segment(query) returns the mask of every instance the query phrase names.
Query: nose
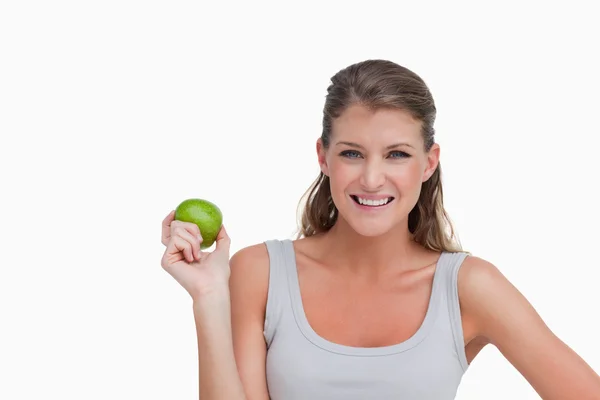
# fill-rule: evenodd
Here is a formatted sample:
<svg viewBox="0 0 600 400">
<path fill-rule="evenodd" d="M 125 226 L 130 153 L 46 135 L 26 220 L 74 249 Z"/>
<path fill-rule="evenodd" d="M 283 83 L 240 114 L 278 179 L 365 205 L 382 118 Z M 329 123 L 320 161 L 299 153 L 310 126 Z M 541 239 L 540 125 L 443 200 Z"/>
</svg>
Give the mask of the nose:
<svg viewBox="0 0 600 400">
<path fill-rule="evenodd" d="M 364 164 L 360 179 L 360 183 L 365 190 L 370 191 L 375 191 L 383 186 L 385 182 L 385 173 L 384 166 L 380 163 L 375 160 L 370 160 L 370 162 Z"/>
</svg>

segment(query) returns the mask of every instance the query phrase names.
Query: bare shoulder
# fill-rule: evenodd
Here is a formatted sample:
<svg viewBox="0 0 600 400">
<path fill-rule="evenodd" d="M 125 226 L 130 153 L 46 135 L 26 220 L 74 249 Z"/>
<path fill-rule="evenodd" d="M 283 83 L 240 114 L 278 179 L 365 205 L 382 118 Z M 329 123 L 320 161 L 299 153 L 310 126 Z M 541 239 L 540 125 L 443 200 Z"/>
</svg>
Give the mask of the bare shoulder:
<svg viewBox="0 0 600 400">
<path fill-rule="evenodd" d="M 229 283 L 230 288 L 233 348 L 238 371 L 248 399 L 269 399 L 266 377 L 265 363 L 267 351 L 265 339 L 263 335 L 264 320 L 267 298 L 269 274 L 269 258 L 265 243 L 261 243 L 240 249 L 230 259 L 230 265 L 231 273 Z"/>
<path fill-rule="evenodd" d="M 520 290 L 491 262 L 476 256 L 468 256 L 463 262 L 458 274 L 458 288 L 460 304 L 464 314 L 473 323 L 477 336 L 485 338 L 501 350 L 505 346 L 514 350 L 514 344 L 523 343 L 523 338 L 535 336 L 539 339 L 545 337 L 552 338 L 553 334 L 530 302 Z"/>
<path fill-rule="evenodd" d="M 494 264 L 478 257 L 468 256 L 459 270 L 458 287 L 461 307 L 473 322 L 478 334 L 494 345 L 505 357 L 528 381 L 543 399 L 600 399 L 600 378 L 586 362 L 566 344 L 554 334 L 528 300 L 501 272 Z"/>
<path fill-rule="evenodd" d="M 458 289 L 460 305 L 464 315 L 474 324 L 475 336 L 484 338 L 493 343 L 498 326 L 490 326 L 491 322 L 498 321 L 498 313 L 505 313 L 509 311 L 521 310 L 531 306 L 525 298 L 517 289 L 492 262 L 476 256 L 470 255 L 465 258 L 458 274 Z"/>
<path fill-rule="evenodd" d="M 504 289 L 507 285 L 512 286 L 508 280 L 496 266 L 491 262 L 477 256 L 469 255 L 464 260 L 458 274 L 458 288 L 461 304 L 466 306 L 475 301 L 479 301 L 483 297 L 490 294 L 489 290 L 495 291 Z"/>
<path fill-rule="evenodd" d="M 234 253 L 230 258 L 230 264 L 233 268 L 237 268 L 237 266 L 243 266 L 261 264 L 268 269 L 269 259 L 268 252 L 265 243 L 257 243 L 241 249 Z"/>
<path fill-rule="evenodd" d="M 269 275 L 269 256 L 265 243 L 259 243 L 240 249 L 231 256 L 230 261 L 231 274 L 230 279 L 230 288 L 233 297 L 234 293 L 243 293 L 246 300 L 255 300 L 265 304 L 267 295 Z"/>
</svg>

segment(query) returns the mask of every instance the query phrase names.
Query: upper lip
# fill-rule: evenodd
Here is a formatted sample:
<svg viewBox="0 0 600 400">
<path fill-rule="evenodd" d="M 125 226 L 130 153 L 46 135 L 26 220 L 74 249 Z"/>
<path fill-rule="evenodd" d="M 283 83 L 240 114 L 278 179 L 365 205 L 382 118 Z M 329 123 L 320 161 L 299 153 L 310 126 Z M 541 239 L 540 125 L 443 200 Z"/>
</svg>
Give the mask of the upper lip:
<svg viewBox="0 0 600 400">
<path fill-rule="evenodd" d="M 365 194 L 351 194 L 351 196 L 355 196 L 361 198 L 361 199 L 372 200 L 378 200 L 387 199 L 392 197 L 394 196 L 387 195 L 383 195 Z"/>
</svg>

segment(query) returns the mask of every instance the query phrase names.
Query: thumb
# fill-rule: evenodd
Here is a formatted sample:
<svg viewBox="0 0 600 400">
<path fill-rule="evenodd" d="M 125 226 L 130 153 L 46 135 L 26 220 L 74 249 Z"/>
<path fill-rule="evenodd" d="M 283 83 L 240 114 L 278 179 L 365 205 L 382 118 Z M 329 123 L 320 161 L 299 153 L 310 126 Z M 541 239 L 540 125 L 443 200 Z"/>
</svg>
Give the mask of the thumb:
<svg viewBox="0 0 600 400">
<path fill-rule="evenodd" d="M 224 255 L 229 259 L 230 246 L 231 242 L 230 238 L 227 233 L 224 225 L 222 225 L 216 239 L 216 246 L 215 251 L 220 253 Z"/>
</svg>

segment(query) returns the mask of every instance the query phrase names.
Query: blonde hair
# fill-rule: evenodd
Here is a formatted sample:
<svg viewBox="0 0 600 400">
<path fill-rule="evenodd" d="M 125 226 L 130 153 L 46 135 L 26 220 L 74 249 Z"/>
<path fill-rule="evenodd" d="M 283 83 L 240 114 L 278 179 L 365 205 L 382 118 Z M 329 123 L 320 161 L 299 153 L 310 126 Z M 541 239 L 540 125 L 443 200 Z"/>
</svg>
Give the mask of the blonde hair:
<svg viewBox="0 0 600 400">
<path fill-rule="evenodd" d="M 387 60 L 367 60 L 352 65 L 341 70 L 332 77 L 327 92 L 323 115 L 321 139 L 325 148 L 329 147 L 333 120 L 338 117 L 352 104 L 359 104 L 372 109 L 387 108 L 405 110 L 421 123 L 426 152 L 434 145 L 436 109 L 433 98 L 426 84 L 418 75 L 404 67 Z M 422 184 L 420 195 L 416 205 L 410 212 L 408 218 L 408 227 L 416 242 L 428 249 L 449 252 L 462 251 L 459 239 L 455 233 L 452 223 L 443 205 L 443 198 L 441 165 L 439 164 L 431 177 Z M 310 236 L 328 231 L 335 223 L 339 214 L 331 195 L 329 177 L 321 172 L 302 197 L 299 204 L 303 209 L 301 217 L 298 238 Z"/>
</svg>

